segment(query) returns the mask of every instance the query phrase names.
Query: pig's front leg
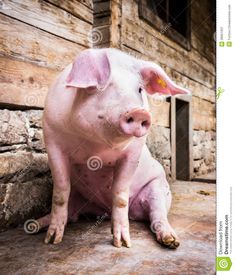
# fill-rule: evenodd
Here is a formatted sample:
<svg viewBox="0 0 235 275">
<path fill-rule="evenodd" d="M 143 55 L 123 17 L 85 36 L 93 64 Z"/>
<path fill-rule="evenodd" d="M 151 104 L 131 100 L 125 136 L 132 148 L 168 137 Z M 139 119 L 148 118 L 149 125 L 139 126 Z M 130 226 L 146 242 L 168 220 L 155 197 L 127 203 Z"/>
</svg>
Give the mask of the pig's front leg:
<svg viewBox="0 0 235 275">
<path fill-rule="evenodd" d="M 131 243 L 129 229 L 128 211 L 129 209 L 129 190 L 132 178 L 135 171 L 138 165 L 138 160 L 134 160 L 127 157 L 121 160 L 118 164 L 115 170 L 113 186 L 112 187 L 112 225 L 113 241 L 113 245 L 117 247 L 121 247 L 123 243 L 127 247 L 131 247 Z"/>
<path fill-rule="evenodd" d="M 58 147 L 54 145 L 50 145 L 47 150 L 48 152 L 49 164 L 53 179 L 53 193 L 51 214 L 51 218 L 49 227 L 45 239 L 45 243 L 51 243 L 56 244 L 61 242 L 63 237 L 65 227 L 67 222 L 68 216 L 68 204 L 70 192 L 70 173 L 69 162 L 68 158 L 64 155 Z"/>
</svg>

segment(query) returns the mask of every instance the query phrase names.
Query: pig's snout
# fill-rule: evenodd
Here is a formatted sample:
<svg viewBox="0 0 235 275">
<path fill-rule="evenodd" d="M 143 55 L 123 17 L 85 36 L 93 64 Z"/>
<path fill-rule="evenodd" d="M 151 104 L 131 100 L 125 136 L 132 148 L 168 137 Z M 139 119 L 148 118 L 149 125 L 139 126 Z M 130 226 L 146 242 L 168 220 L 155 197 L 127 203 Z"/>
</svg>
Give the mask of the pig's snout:
<svg viewBox="0 0 235 275">
<path fill-rule="evenodd" d="M 144 136 L 147 132 L 151 124 L 151 116 L 149 112 L 143 109 L 134 109 L 130 111 L 129 111 L 124 114 L 121 115 L 120 120 L 120 125 L 121 129 L 125 134 L 134 136 L 139 137 Z"/>
</svg>

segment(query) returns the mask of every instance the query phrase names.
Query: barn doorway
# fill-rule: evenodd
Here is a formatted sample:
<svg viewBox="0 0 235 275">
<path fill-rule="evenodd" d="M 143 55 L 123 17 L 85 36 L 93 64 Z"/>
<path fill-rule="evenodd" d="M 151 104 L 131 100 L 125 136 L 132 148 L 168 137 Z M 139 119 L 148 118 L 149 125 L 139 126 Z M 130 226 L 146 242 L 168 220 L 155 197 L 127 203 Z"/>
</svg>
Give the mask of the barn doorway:
<svg viewBox="0 0 235 275">
<path fill-rule="evenodd" d="M 189 97 L 180 97 L 171 97 L 171 131 L 172 153 L 172 165 L 171 169 L 172 173 L 172 180 L 183 180 L 188 181 L 192 179 L 192 138 L 191 115 L 191 101 Z"/>
</svg>

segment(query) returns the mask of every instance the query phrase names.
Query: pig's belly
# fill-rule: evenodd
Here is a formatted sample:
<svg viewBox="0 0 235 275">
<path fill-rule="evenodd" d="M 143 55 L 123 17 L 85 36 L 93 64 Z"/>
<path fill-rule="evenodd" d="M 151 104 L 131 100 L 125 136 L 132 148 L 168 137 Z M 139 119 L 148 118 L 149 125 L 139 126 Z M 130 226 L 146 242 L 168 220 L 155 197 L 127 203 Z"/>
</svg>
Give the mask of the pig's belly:
<svg viewBox="0 0 235 275">
<path fill-rule="evenodd" d="M 100 208 L 109 213 L 111 212 L 111 205 L 112 201 L 111 190 L 113 179 L 113 169 L 109 167 L 104 167 L 95 171 L 92 171 L 88 169 L 87 165 L 74 165 L 72 169 L 72 191 L 78 193 L 91 205 L 95 205 Z"/>
<path fill-rule="evenodd" d="M 87 165 L 73 165 L 72 170 L 72 189 L 71 191 L 75 193 L 75 200 L 76 198 L 76 192 L 78 200 L 81 195 L 84 200 L 84 207 L 82 206 L 80 213 L 85 214 L 104 215 L 102 214 L 106 213 L 110 216 L 112 208 L 112 194 L 111 190 L 113 181 L 113 167 L 104 167 L 101 169 L 94 171 L 88 169 Z M 131 185 L 130 189 L 130 193 L 129 206 L 131 206 L 133 201 L 137 199 L 139 192 L 148 181 L 145 179 L 141 178 L 137 170 L 137 174 L 133 178 L 134 181 Z M 130 218 L 137 220 L 142 220 L 146 219 L 146 214 L 142 209 L 141 205 L 135 203 L 135 207 L 129 208 L 129 214 Z M 138 178 L 140 181 L 136 182 Z"/>
</svg>

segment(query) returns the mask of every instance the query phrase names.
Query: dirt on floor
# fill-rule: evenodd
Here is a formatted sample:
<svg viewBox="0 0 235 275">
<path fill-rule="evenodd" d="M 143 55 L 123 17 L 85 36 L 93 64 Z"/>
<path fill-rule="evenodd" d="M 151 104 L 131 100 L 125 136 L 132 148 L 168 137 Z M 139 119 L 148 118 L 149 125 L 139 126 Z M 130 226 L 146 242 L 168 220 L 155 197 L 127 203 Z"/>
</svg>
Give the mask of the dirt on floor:
<svg viewBox="0 0 235 275">
<path fill-rule="evenodd" d="M 170 221 L 181 239 L 181 246 L 176 250 L 170 250 L 161 246 L 156 242 L 154 234 L 150 230 L 148 224 L 130 221 L 130 229 L 132 240 L 132 248 L 116 248 L 111 245 L 112 237 L 110 230 L 110 221 L 95 222 L 95 220 L 83 221 L 73 224 L 68 225 L 63 242 L 58 245 L 46 245 L 42 242 L 45 236 L 45 231 L 36 235 L 28 235 L 24 233 L 23 227 L 12 229 L 0 234 L 0 274 L 77 274 L 129 274 L 134 275 L 141 274 L 152 274 L 157 275 L 178 274 L 182 275 L 199 274 L 215 274 L 215 184 L 211 184 L 195 182 L 178 182 L 171 185 L 173 196 L 173 204 L 169 215 Z"/>
</svg>

